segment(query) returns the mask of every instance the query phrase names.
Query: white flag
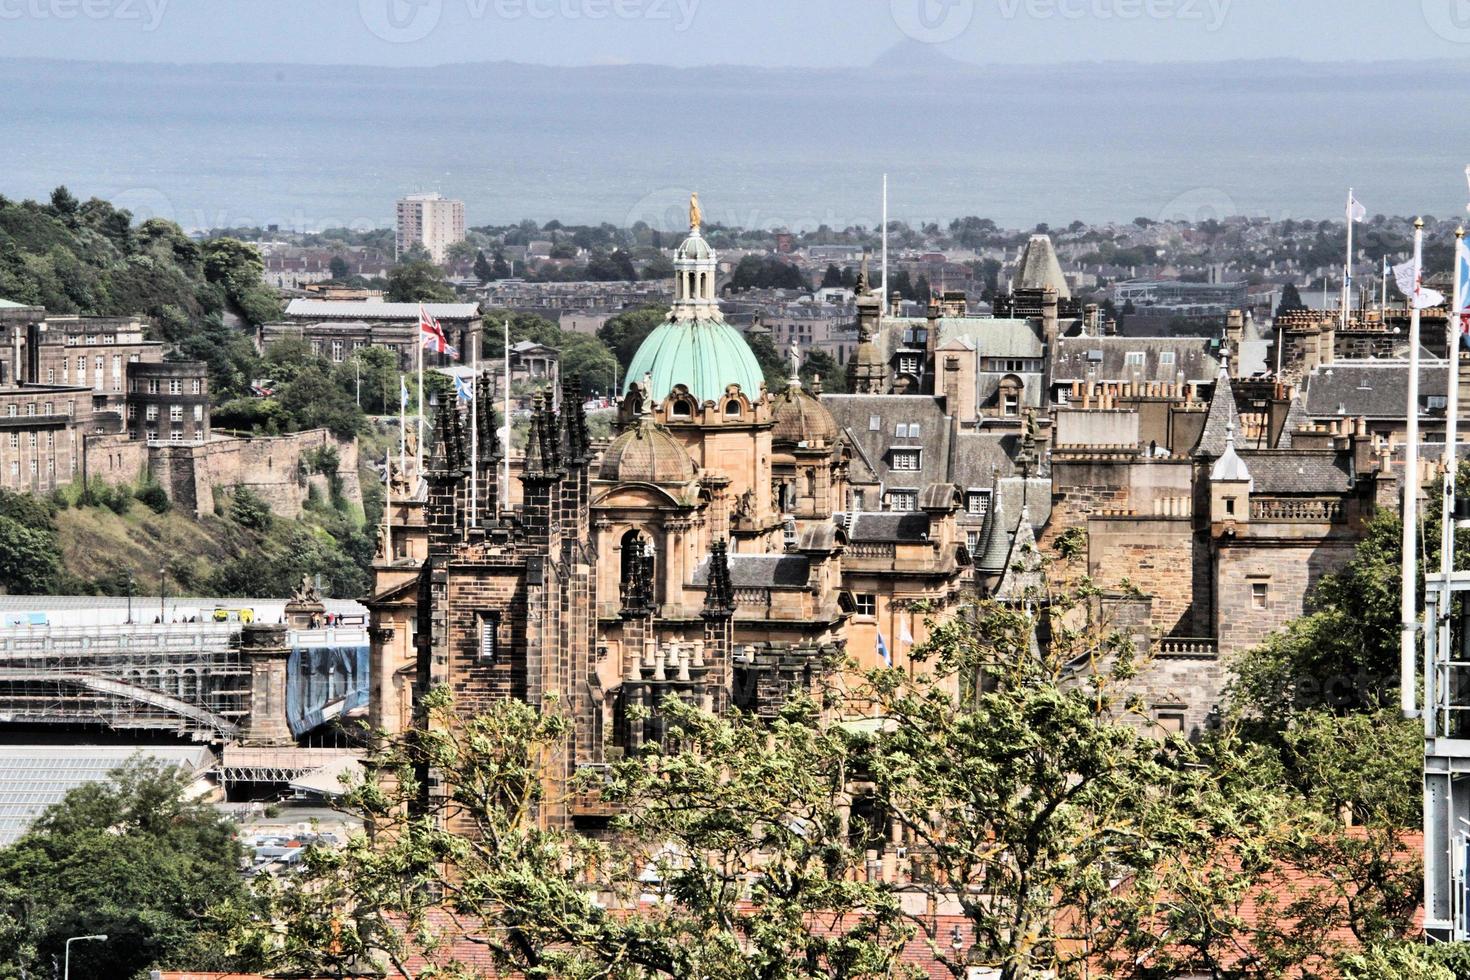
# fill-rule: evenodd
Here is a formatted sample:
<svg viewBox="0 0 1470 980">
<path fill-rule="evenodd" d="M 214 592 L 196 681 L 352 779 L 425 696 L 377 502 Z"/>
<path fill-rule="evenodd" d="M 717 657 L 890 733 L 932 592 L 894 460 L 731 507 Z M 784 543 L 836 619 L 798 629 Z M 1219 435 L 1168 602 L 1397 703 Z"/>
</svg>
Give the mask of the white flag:
<svg viewBox="0 0 1470 980">
<path fill-rule="evenodd" d="M 1459 313 L 1463 314 L 1470 313 L 1470 244 L 1460 240 L 1456 245 L 1455 273 L 1456 281 L 1459 285 L 1460 305 Z"/>
<path fill-rule="evenodd" d="M 1365 220 L 1367 214 L 1366 209 L 1350 192 L 1347 213 L 1350 220 L 1356 222 L 1360 222 Z"/>
<path fill-rule="evenodd" d="M 912 634 L 907 620 L 900 620 L 900 641 L 911 647 L 914 645 L 914 638 Z"/>
<path fill-rule="evenodd" d="M 1396 283 L 1402 294 L 1409 299 L 1411 308 L 1420 310 L 1434 307 L 1443 303 L 1445 298 L 1438 291 L 1424 287 L 1414 262 L 1410 261 L 1393 267 Z"/>
</svg>

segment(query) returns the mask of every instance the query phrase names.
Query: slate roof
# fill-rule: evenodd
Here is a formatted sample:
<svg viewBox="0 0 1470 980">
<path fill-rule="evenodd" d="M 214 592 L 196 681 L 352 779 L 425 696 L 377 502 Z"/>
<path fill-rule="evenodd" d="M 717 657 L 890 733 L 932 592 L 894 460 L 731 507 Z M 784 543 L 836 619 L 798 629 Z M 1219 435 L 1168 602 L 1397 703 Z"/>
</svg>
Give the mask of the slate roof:
<svg viewBox="0 0 1470 980">
<path fill-rule="evenodd" d="M 1033 234 L 1024 249 L 1012 279 L 1012 290 L 1038 289 L 1049 286 L 1057 290 L 1059 299 L 1068 299 L 1071 295 L 1050 237 L 1045 234 Z"/>
<path fill-rule="evenodd" d="M 804 587 L 808 584 L 809 572 L 809 562 L 807 556 L 796 554 L 772 554 L 758 555 L 728 554 L 728 563 L 732 588 Z M 708 584 L 709 560 L 707 556 L 694 570 L 691 584 L 696 587 L 703 587 Z"/>
<path fill-rule="evenodd" d="M 856 395 L 822 394 L 821 401 L 885 490 L 896 488 L 920 490 L 933 483 L 948 482 L 951 426 L 938 401 L 930 395 Z M 893 470 L 890 451 L 894 448 L 916 448 L 920 450 L 920 470 Z M 896 436 L 896 428 L 901 422 L 906 426 L 918 424 L 918 437 Z M 875 415 L 879 421 L 879 429 L 873 430 L 869 424 Z"/>
<path fill-rule="evenodd" d="M 1013 549 L 1013 543 L 1024 513 L 1031 525 L 1043 526 L 1049 521 L 1051 508 L 1051 481 L 1046 478 L 1029 478 L 1013 477 L 995 480 L 990 506 L 980 540 L 979 554 L 975 556 L 976 567 L 983 571 L 998 572 L 1003 570 Z"/>
<path fill-rule="evenodd" d="M 298 299 L 288 302 L 285 315 L 293 318 L 399 320 L 418 320 L 420 303 L 397 303 L 373 300 L 363 301 Z M 479 318 L 480 312 L 478 303 L 425 303 L 422 308 L 431 316 L 437 319 L 461 320 Z"/>
<path fill-rule="evenodd" d="M 1307 424 L 1309 420 L 1305 410 L 1305 399 L 1301 394 L 1297 394 L 1291 400 L 1286 418 L 1276 448 L 1281 449 L 1291 448 L 1292 444 L 1293 432 Z"/>
<path fill-rule="evenodd" d="M 1366 360 L 1362 361 L 1340 361 L 1317 367 L 1303 381 L 1304 415 L 1310 419 L 1344 416 L 1390 419 L 1403 419 L 1406 411 L 1408 364 L 1406 360 Z M 1437 359 L 1420 365 L 1419 396 L 1422 406 L 1427 397 L 1446 395 L 1448 366 L 1445 361 Z"/>
<path fill-rule="evenodd" d="M 848 524 L 848 539 L 853 542 L 917 542 L 927 540 L 930 530 L 930 520 L 926 514 L 910 512 L 862 512 L 851 515 Z"/>
<path fill-rule="evenodd" d="M 1299 451 L 1263 450 L 1259 451 L 1242 451 L 1240 455 L 1250 472 L 1253 493 L 1273 495 L 1314 494 L 1338 494 L 1350 491 L 1353 485 L 1349 453 L 1333 451 Z"/>
<path fill-rule="evenodd" d="M 1183 371 L 1185 381 L 1204 382 L 1215 380 L 1221 362 L 1212 352 L 1209 338 L 1186 337 L 1146 338 L 1115 336 L 1111 337 L 1059 337 L 1050 375 L 1054 384 L 1093 379 L 1099 381 L 1145 381 L 1172 382 L 1178 380 L 1178 372 Z M 1125 356 L 1132 352 L 1143 352 L 1145 364 L 1140 368 L 1127 365 Z M 1174 364 L 1161 366 L 1159 355 L 1167 351 L 1174 352 Z"/>
<path fill-rule="evenodd" d="M 1234 396 L 1229 377 L 1222 366 L 1219 372 L 1206 421 L 1194 453 L 1218 458 L 1225 450 L 1229 431 L 1240 432 L 1241 428 Z"/>
<path fill-rule="evenodd" d="M 960 317 L 939 319 L 939 347 L 951 343 L 964 343 L 978 351 L 981 357 L 1040 358 L 1044 352 L 1043 340 L 1029 319 L 1014 318 Z"/>
</svg>

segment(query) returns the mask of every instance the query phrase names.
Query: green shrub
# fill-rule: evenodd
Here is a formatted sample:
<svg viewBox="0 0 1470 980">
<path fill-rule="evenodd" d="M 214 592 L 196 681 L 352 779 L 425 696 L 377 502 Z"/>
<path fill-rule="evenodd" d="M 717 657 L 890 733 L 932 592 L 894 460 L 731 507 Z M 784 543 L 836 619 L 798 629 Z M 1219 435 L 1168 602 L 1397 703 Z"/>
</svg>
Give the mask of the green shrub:
<svg viewBox="0 0 1470 980">
<path fill-rule="evenodd" d="M 149 482 L 139 488 L 136 495 L 138 500 L 156 514 L 163 514 L 169 511 L 171 502 L 166 492 L 162 486 L 154 482 Z"/>
<path fill-rule="evenodd" d="M 231 519 L 243 527 L 256 531 L 266 531 L 272 524 L 272 514 L 268 505 L 260 496 L 248 487 L 236 486 L 232 498 L 229 511 Z"/>
</svg>

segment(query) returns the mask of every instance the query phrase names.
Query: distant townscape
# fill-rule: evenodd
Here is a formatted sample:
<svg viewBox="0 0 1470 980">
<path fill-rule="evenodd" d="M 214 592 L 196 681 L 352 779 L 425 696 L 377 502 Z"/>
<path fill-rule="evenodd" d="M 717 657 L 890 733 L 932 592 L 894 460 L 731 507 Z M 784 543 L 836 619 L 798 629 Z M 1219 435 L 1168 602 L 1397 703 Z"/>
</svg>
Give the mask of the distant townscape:
<svg viewBox="0 0 1470 980">
<path fill-rule="evenodd" d="M 58 188 L 49 201 L 0 203 L 0 837 L 4 862 L 78 861 L 68 815 L 94 807 L 168 879 L 167 930 L 98 890 L 99 917 L 62 921 L 31 910 L 0 931 L 0 956 L 35 977 L 68 938 L 128 935 L 127 968 L 179 979 L 242 970 L 290 976 L 1189 978 L 1462 976 L 1409 939 L 1464 937 L 1463 904 L 1421 903 L 1424 876 L 1462 886 L 1463 842 L 1421 867 L 1423 723 L 1400 718 L 1400 498 L 1422 499 L 1426 569 L 1439 556 L 1445 446 L 1469 395 L 1453 225 L 1380 215 L 1323 223 L 1238 217 L 1007 229 L 973 215 L 943 225 L 749 230 L 706 221 L 697 195 L 676 229 L 549 223 L 467 228 L 463 201 L 406 192 L 392 228 L 305 234 L 252 226 L 197 235 Z M 129 792 L 164 797 L 191 844 L 135 815 Z M 0 911 L 30 907 L 0 888 Z"/>
</svg>

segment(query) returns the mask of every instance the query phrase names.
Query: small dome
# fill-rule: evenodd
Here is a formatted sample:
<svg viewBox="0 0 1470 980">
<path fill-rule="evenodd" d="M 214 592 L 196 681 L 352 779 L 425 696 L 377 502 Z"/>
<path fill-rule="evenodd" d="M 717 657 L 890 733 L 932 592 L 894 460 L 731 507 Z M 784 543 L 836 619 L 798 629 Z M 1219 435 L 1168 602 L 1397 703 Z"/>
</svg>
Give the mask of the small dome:
<svg viewBox="0 0 1470 980">
<path fill-rule="evenodd" d="M 695 468 L 692 460 L 679 441 L 645 415 L 637 424 L 617 437 L 604 453 L 599 466 L 599 479 L 616 482 L 643 482 L 659 484 L 686 484 L 695 477 Z"/>
<path fill-rule="evenodd" d="M 775 422 L 772 435 L 775 444 L 835 445 L 839 429 L 829 410 L 814 396 L 806 391 L 799 384 L 791 383 L 775 398 L 772 411 Z"/>
<path fill-rule="evenodd" d="M 714 258 L 714 252 L 696 229 L 680 244 L 675 253 L 675 259 L 682 260 L 708 261 Z"/>
</svg>

